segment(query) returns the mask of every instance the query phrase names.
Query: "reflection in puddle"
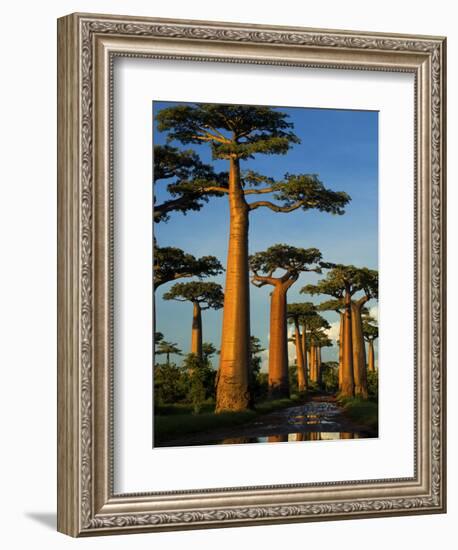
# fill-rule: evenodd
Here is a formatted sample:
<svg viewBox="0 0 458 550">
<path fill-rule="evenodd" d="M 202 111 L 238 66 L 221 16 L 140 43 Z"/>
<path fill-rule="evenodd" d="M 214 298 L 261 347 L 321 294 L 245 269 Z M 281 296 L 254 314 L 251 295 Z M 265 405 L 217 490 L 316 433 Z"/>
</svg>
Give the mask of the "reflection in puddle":
<svg viewBox="0 0 458 550">
<path fill-rule="evenodd" d="M 225 430 L 213 431 L 191 435 L 185 439 L 171 441 L 159 446 L 210 445 L 260 443 L 273 443 L 338 440 L 356 439 L 374 437 L 373 434 L 357 431 L 342 431 L 350 427 L 342 423 L 341 410 L 335 403 L 326 401 L 312 401 L 305 404 L 273 412 L 263 416 L 245 426 L 237 427 Z"/>
<path fill-rule="evenodd" d="M 270 435 L 257 437 L 239 437 L 227 438 L 220 441 L 210 441 L 205 443 L 208 444 L 215 445 L 220 444 L 233 444 L 256 443 L 268 443 L 289 442 L 312 441 L 320 441 L 346 439 L 359 439 L 361 434 L 354 432 L 319 432 L 310 431 L 306 432 Z"/>
</svg>

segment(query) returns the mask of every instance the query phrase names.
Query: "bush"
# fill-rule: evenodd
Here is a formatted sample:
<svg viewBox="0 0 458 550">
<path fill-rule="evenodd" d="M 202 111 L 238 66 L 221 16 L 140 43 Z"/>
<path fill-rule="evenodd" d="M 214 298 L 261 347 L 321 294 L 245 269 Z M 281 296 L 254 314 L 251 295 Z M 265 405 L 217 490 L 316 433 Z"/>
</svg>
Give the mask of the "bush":
<svg viewBox="0 0 458 550">
<path fill-rule="evenodd" d="M 374 371 L 368 371 L 367 373 L 367 377 L 368 395 L 369 399 L 373 401 L 377 401 L 378 399 L 378 370 Z"/>
<path fill-rule="evenodd" d="M 194 414 L 198 414 L 205 400 L 214 396 L 215 377 L 216 373 L 211 368 L 208 361 L 201 360 L 194 354 L 188 354 L 184 360 L 183 367 L 186 372 L 186 376 L 188 384 L 187 398 L 188 402 L 192 404 Z"/>
<path fill-rule="evenodd" d="M 174 403 L 183 400 L 186 396 L 187 391 L 186 387 L 186 383 L 183 371 L 173 363 L 168 364 L 156 364 L 154 368 L 154 390 L 155 404 L 162 405 L 166 403 Z"/>
<path fill-rule="evenodd" d="M 326 392 L 333 393 L 338 391 L 338 369 L 332 366 L 327 365 L 323 363 L 321 373 L 322 386 Z"/>
</svg>

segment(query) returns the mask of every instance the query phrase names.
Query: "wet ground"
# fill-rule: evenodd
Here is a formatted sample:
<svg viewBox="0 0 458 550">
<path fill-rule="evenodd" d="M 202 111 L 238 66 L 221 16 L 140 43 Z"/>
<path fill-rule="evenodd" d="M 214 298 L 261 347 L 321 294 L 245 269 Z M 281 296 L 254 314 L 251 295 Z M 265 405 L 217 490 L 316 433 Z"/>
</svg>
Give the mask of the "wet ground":
<svg viewBox="0 0 458 550">
<path fill-rule="evenodd" d="M 235 426 L 231 428 L 220 428 L 201 433 L 184 435 L 179 438 L 162 443 L 160 446 L 208 445 L 300 441 L 367 438 L 378 436 L 366 428 L 349 421 L 343 414 L 342 408 L 336 403 L 334 396 L 320 395 L 306 403 L 259 416 L 253 421 L 241 426 Z"/>
</svg>

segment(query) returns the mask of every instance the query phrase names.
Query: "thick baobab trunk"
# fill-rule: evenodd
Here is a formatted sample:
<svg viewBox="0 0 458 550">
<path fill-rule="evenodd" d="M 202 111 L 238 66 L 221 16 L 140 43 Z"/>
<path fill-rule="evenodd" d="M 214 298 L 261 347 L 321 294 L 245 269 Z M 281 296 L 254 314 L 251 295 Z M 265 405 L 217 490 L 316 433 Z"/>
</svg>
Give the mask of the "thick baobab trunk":
<svg viewBox="0 0 458 550">
<path fill-rule="evenodd" d="M 361 310 L 368 298 L 361 298 L 361 299 L 351 304 L 352 314 L 352 340 L 353 362 L 354 386 L 354 391 L 355 395 L 367 400 L 368 395 L 366 369 L 366 360 L 364 336 L 362 327 Z"/>
<path fill-rule="evenodd" d="M 351 308 L 351 297 L 350 292 L 346 289 L 345 296 L 344 325 L 343 338 L 343 350 L 342 373 L 341 395 L 345 397 L 354 397 L 353 355 L 352 350 L 352 331 Z"/>
<path fill-rule="evenodd" d="M 287 309 L 286 290 L 287 290 L 283 284 L 279 283 L 274 286 L 271 296 L 270 325 L 269 358 L 269 371 L 268 375 L 269 395 L 272 397 L 289 397 L 289 379 L 288 364 L 287 341 L 287 332 L 286 313 Z"/>
<path fill-rule="evenodd" d="M 342 311 L 340 314 L 340 319 L 339 342 L 339 355 L 338 378 L 338 385 L 340 391 L 342 384 L 343 359 L 343 350 L 344 328 L 344 314 Z"/>
<path fill-rule="evenodd" d="M 192 332 L 191 349 L 191 353 L 195 354 L 202 361 L 202 329 L 201 308 L 199 302 L 193 302 L 193 311 Z"/>
<path fill-rule="evenodd" d="M 298 319 L 295 319 L 295 340 L 297 360 L 297 370 L 298 392 L 304 392 L 307 388 L 307 383 L 306 372 L 304 368 L 304 356 L 302 348 L 301 337 Z"/>
<path fill-rule="evenodd" d="M 229 185 L 230 226 L 227 263 L 221 347 L 219 374 L 216 398 L 216 413 L 227 410 L 236 411 L 247 409 L 250 401 L 249 390 L 249 375 L 250 353 L 249 349 L 250 331 L 249 298 L 248 245 L 249 210 L 243 194 L 240 179 L 239 159 L 231 158 L 230 162 Z"/>
<path fill-rule="evenodd" d="M 374 342 L 371 338 L 368 343 L 368 369 L 371 373 L 375 371 L 375 361 L 374 346 Z"/>
</svg>

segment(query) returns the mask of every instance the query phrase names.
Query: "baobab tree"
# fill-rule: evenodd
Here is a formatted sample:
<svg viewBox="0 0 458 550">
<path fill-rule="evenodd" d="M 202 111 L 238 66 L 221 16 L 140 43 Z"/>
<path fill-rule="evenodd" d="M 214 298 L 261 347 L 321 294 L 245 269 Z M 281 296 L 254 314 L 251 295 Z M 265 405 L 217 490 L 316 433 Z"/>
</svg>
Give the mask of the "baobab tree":
<svg viewBox="0 0 458 550">
<path fill-rule="evenodd" d="M 338 358 L 338 382 L 339 390 L 341 387 L 342 380 L 343 356 L 343 350 L 344 328 L 344 316 L 345 312 L 343 300 L 337 299 L 332 299 L 321 303 L 317 306 L 319 311 L 333 311 L 338 314 L 339 318 L 339 338 L 337 341 L 339 351 Z"/>
<path fill-rule="evenodd" d="M 230 167 L 227 182 L 196 186 L 203 195 L 216 194 L 228 197 L 230 221 L 220 362 L 216 404 L 216 412 L 227 410 L 245 410 L 249 405 L 250 322 L 249 307 L 248 241 L 249 215 L 251 211 L 264 207 L 276 212 L 291 212 L 297 209 L 307 210 L 315 209 L 336 214 L 343 214 L 343 208 L 351 199 L 346 193 L 327 190 L 316 175 L 304 174 L 293 175 L 287 174 L 281 182 L 253 172 L 241 173 L 240 162 L 248 160 L 257 154 L 286 154 L 292 145 L 299 143 L 299 139 L 292 131 L 293 124 L 288 122 L 286 114 L 268 107 L 213 104 L 192 104 L 165 108 L 157 114 L 158 130 L 168 132 L 168 142 L 176 140 L 184 144 L 210 144 L 213 158 L 227 160 Z M 247 201 L 248 195 L 273 194 L 273 200 Z"/>
<path fill-rule="evenodd" d="M 368 372 L 375 372 L 375 363 L 374 342 L 378 337 L 378 327 L 375 323 L 375 319 L 368 315 L 363 317 L 363 325 L 362 327 L 365 340 L 368 342 Z"/>
<path fill-rule="evenodd" d="M 309 377 L 311 382 L 319 383 L 321 359 L 320 344 L 325 342 L 327 338 L 326 331 L 329 330 L 330 326 L 327 320 L 319 314 L 317 313 L 314 315 L 309 317 L 305 339 L 308 346 L 309 364 Z"/>
<path fill-rule="evenodd" d="M 268 380 L 270 397 L 282 397 L 289 395 L 288 359 L 287 346 L 287 293 L 289 289 L 297 280 L 301 272 L 322 272 L 319 263 L 321 259 L 321 253 L 317 248 L 304 249 L 282 244 L 277 244 L 270 247 L 265 251 L 256 253 L 249 258 L 250 267 L 253 274 L 251 281 L 258 288 L 267 285 L 274 286 L 271 295 L 269 355 L 269 376 Z M 282 273 L 274 276 L 279 269 Z"/>
<path fill-rule="evenodd" d="M 322 347 L 332 347 L 332 341 L 328 337 L 325 331 L 319 331 L 313 336 L 314 340 L 316 359 L 315 358 L 316 364 L 315 368 L 316 372 L 316 381 L 321 387 L 322 381 L 322 375 L 321 371 L 322 363 Z"/>
<path fill-rule="evenodd" d="M 298 391 L 302 392 L 306 391 L 308 386 L 307 373 L 307 348 L 306 341 L 307 323 L 310 317 L 316 316 L 316 308 L 312 302 L 305 302 L 303 303 L 298 303 L 288 304 L 287 309 L 287 316 L 290 322 L 294 325 L 295 331 L 295 336 L 294 341 L 295 343 L 297 362 Z M 301 336 L 301 323 L 302 324 L 303 331 Z"/>
<path fill-rule="evenodd" d="M 166 300 L 174 300 L 184 302 L 191 302 L 193 306 L 192 328 L 191 353 L 195 355 L 201 362 L 203 358 L 202 345 L 202 310 L 210 309 L 218 309 L 222 308 L 224 298 L 221 285 L 213 282 L 205 282 L 195 281 L 184 283 L 177 283 L 167 292 L 162 296 Z"/>
<path fill-rule="evenodd" d="M 170 355 L 182 355 L 182 351 L 179 348 L 176 343 L 168 342 L 164 340 L 161 340 L 158 345 L 155 353 L 158 355 L 166 355 L 166 365 L 170 367 Z"/>
<path fill-rule="evenodd" d="M 372 298 L 376 298 L 378 294 L 378 271 L 365 268 L 358 268 L 352 265 L 328 264 L 333 266 L 327 274 L 326 278 L 314 285 L 307 285 L 300 291 L 312 294 L 325 294 L 330 295 L 339 300 L 343 301 L 344 308 L 342 375 L 341 392 L 343 396 L 350 397 L 355 395 L 367 398 L 367 388 L 364 339 L 363 339 L 361 315 L 363 306 Z M 359 298 L 353 299 L 354 295 L 361 291 L 365 294 Z"/>
</svg>

